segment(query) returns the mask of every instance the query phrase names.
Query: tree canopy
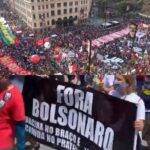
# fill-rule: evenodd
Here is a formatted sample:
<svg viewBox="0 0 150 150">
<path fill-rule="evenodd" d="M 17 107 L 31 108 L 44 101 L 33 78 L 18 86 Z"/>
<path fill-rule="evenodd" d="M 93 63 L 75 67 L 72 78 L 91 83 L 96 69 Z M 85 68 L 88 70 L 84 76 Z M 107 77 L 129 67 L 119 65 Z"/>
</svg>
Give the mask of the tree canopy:
<svg viewBox="0 0 150 150">
<path fill-rule="evenodd" d="M 116 13 L 118 15 L 122 15 L 128 12 L 128 13 L 130 12 L 134 13 L 132 12 L 137 12 L 141 10 L 143 8 L 144 0 L 97 0 L 98 6 L 101 11 L 101 13 L 106 13 L 106 11 L 105 10 L 112 7 L 112 8 Z"/>
</svg>

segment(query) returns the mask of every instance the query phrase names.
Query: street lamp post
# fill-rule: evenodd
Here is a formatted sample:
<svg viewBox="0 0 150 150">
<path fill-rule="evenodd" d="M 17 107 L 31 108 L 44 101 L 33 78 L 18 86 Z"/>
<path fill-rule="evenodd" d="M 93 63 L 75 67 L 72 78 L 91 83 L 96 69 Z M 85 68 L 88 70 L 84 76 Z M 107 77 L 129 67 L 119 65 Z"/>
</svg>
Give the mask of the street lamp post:
<svg viewBox="0 0 150 150">
<path fill-rule="evenodd" d="M 91 66 L 91 60 L 92 48 L 92 41 L 90 37 L 89 39 L 89 50 L 88 55 L 89 53 L 88 62 L 88 71 L 90 74 Z"/>
<path fill-rule="evenodd" d="M 135 45 L 137 30 L 138 32 L 137 25 L 134 30 L 134 33 L 133 38 L 131 35 L 132 41 L 131 52 L 134 52 L 134 45 Z M 132 71 L 130 67 L 130 69 L 130 74 Z M 130 63 L 131 65 L 131 60 Z"/>
<path fill-rule="evenodd" d="M 105 0 L 105 28 L 106 28 L 107 16 L 107 0 Z"/>
</svg>

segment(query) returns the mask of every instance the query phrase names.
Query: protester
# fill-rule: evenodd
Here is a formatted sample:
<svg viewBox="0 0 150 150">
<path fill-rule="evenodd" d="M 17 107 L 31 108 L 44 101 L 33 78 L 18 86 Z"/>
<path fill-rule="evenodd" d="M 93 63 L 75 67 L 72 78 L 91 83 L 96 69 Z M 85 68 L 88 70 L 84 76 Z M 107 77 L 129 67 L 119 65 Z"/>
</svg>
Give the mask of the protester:
<svg viewBox="0 0 150 150">
<path fill-rule="evenodd" d="M 135 81 L 137 79 L 132 78 L 134 77 L 130 75 L 122 75 L 116 74 L 115 77 L 114 81 L 113 86 L 109 92 L 109 95 L 111 95 L 118 98 L 122 99 L 122 100 L 130 102 L 136 104 L 137 108 L 137 114 L 136 119 L 134 123 L 135 130 L 140 133 L 138 134 L 140 135 L 138 139 L 137 149 L 140 150 L 141 148 L 141 142 L 142 142 L 140 138 L 142 136 L 141 134 L 144 128 L 145 114 L 145 105 L 143 101 L 137 94 L 135 90 L 136 90 L 136 86 Z M 104 88 L 105 90 L 105 85 Z M 108 92 L 107 90 L 106 92 Z"/>
<path fill-rule="evenodd" d="M 122 76 L 124 75 L 116 75 L 116 78 L 114 82 L 114 90 L 112 90 L 109 94 L 116 97 L 123 99 L 123 100 L 131 102 L 136 104 L 137 106 L 137 121 L 135 121 L 135 125 L 134 125 L 137 130 L 139 131 L 143 131 L 144 126 L 145 114 L 145 106 L 143 101 L 137 94 L 135 90 L 136 90 L 135 79 L 130 75 Z"/>
<path fill-rule="evenodd" d="M 25 150 L 25 115 L 23 99 L 21 94 L 18 88 L 10 83 L 9 80 L 1 76 L 0 77 L 0 138 L 1 136 L 0 145 L 0 150 L 11 150 L 14 148 L 15 144 L 15 136 L 17 139 L 17 149 L 20 150 Z"/>
<path fill-rule="evenodd" d="M 15 60 L 18 66 L 30 71 L 34 74 L 43 75 L 48 75 L 57 73 L 66 74 L 72 74 L 76 76 L 73 78 L 71 77 L 67 79 L 71 83 L 79 85 L 83 83 L 83 79 L 86 88 L 92 88 L 103 91 L 111 95 L 133 103 L 137 105 L 137 118 L 134 124 L 135 129 L 143 132 L 145 116 L 145 107 L 143 101 L 136 93 L 134 89 L 134 83 L 131 77 L 118 75 L 114 76 L 114 72 L 123 74 L 130 73 L 135 70 L 134 73 L 141 74 L 145 74 L 150 72 L 150 53 L 149 48 L 150 34 L 149 30 L 146 35 L 139 39 L 133 39 L 128 35 L 103 44 L 100 46 L 93 46 L 92 44 L 91 64 L 89 64 L 89 52 L 87 46 L 87 42 L 90 38 L 92 41 L 101 37 L 121 30 L 127 27 L 131 20 L 127 22 L 119 20 L 120 25 L 109 29 L 105 29 L 99 26 L 87 25 L 78 25 L 70 27 L 52 29 L 41 34 L 35 32 L 30 29 L 20 20 L 18 15 L 11 13 L 5 17 L 12 31 L 16 38 L 15 44 L 7 45 L 0 39 L 0 57 L 7 56 L 13 60 L 5 60 L 5 63 L 8 64 Z M 17 137 L 17 146 L 18 150 L 24 150 L 25 148 L 24 122 L 25 118 L 23 102 L 22 97 L 17 88 L 4 78 L 2 76 L 0 79 L 0 121 L 0 136 L 3 137 L 0 141 L 0 150 L 12 150 L 14 147 L 14 138 Z M 3 76 L 12 75 L 12 72 L 8 70 L 7 66 L 1 65 L 0 61 L 0 71 Z M 148 19 L 139 18 L 132 20 L 139 25 L 143 23 L 150 25 L 150 20 Z M 35 64 L 30 60 L 30 57 L 36 54 L 41 58 L 39 63 Z M 112 61 L 113 57 L 119 58 L 122 62 L 117 63 Z M 44 43 L 47 39 L 50 44 L 50 48 L 45 48 Z M 30 144 L 39 149 L 39 144 L 35 142 Z M 85 75 L 80 82 L 79 74 Z M 12 69 L 16 69 L 15 73 L 18 74 L 17 70 L 12 64 Z M 21 29 L 21 34 L 16 32 Z M 139 27 L 139 31 L 144 32 Z M 41 40 L 43 44 L 38 44 Z M 105 84 L 101 87 L 102 82 Z M 136 46 L 136 49 L 132 48 Z M 12 115 L 9 114 L 10 111 Z"/>
</svg>

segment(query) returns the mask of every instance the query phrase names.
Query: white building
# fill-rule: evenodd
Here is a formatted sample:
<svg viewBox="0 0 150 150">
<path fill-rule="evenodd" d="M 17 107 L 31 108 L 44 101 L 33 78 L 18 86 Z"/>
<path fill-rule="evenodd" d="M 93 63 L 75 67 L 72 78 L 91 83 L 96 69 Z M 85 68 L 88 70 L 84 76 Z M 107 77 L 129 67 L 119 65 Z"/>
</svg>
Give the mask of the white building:
<svg viewBox="0 0 150 150">
<path fill-rule="evenodd" d="M 55 27 L 56 24 L 59 25 L 63 24 L 66 25 L 73 22 L 76 23 L 81 20 L 84 20 L 88 18 L 90 13 L 91 5 L 92 0 L 10 0 L 11 4 L 10 6 L 14 8 L 20 17 L 27 25 L 33 29 L 47 28 L 51 27 Z"/>
</svg>

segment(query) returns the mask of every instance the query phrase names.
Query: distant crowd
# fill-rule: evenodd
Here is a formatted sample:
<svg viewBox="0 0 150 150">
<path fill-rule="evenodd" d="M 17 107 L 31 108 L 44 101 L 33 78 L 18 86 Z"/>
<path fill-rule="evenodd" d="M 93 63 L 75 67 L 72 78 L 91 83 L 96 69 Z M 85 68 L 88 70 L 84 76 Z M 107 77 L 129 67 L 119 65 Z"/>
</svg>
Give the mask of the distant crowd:
<svg viewBox="0 0 150 150">
<path fill-rule="evenodd" d="M 118 31 L 128 26 L 129 23 L 134 22 L 138 25 L 142 23 L 150 24 L 150 19 L 144 19 L 139 17 L 129 21 L 125 22 L 118 20 L 120 23 L 119 25 L 108 29 L 97 26 L 87 25 L 80 25 L 62 28 L 56 28 L 49 31 L 44 31 L 40 34 L 32 31 L 21 21 L 18 16 L 10 11 L 10 14 L 5 18 L 12 29 L 13 33 L 16 37 L 18 43 L 11 45 L 5 45 L 2 41 L 0 44 L 0 50 L 2 54 L 11 56 L 16 60 L 18 65 L 26 69 L 39 74 L 45 74 L 47 75 L 56 73 L 67 74 L 84 74 L 87 72 L 89 72 L 96 75 L 103 74 L 110 72 L 127 73 L 133 72 L 145 74 L 150 72 L 149 64 L 150 56 L 150 48 L 149 50 L 150 42 L 150 35 L 148 30 L 146 35 L 142 38 L 139 44 L 135 38 L 133 42 L 133 40 L 129 35 L 108 43 L 100 47 L 95 47 L 91 46 L 91 55 L 89 58 L 89 52 L 87 44 L 89 40 L 93 40 L 105 35 Z M 49 37 L 50 48 L 46 49 L 43 45 L 37 45 L 36 42 L 39 39 L 43 39 Z M 29 58 L 36 53 L 41 59 L 38 64 L 33 64 Z M 109 59 L 114 57 L 118 58 L 123 61 L 118 63 L 112 62 L 105 62 Z M 134 51 L 133 47 L 143 50 L 139 53 Z M 22 31 L 21 33 L 17 33 L 17 31 Z M 4 68 L 1 72 L 5 72 Z M 57 35 L 54 38 L 53 35 Z M 90 58 L 90 64 L 88 63 Z"/>
</svg>

